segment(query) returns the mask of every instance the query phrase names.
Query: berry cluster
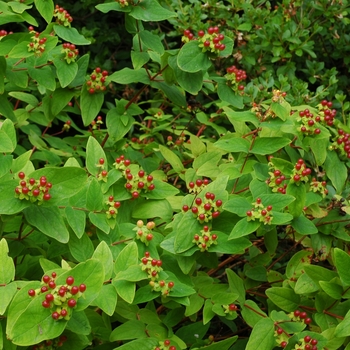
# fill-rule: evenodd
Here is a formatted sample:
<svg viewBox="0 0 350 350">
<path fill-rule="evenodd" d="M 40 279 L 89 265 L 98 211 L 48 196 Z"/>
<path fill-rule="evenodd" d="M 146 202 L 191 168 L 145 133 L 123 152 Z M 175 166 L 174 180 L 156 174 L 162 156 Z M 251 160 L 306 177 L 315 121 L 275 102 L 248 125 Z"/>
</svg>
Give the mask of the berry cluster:
<svg viewBox="0 0 350 350">
<path fill-rule="evenodd" d="M 76 59 L 79 53 L 79 51 L 74 44 L 68 43 L 63 43 L 63 47 L 61 51 L 61 52 L 65 54 L 65 58 L 64 56 L 65 61 L 69 64 L 76 61 Z"/>
<path fill-rule="evenodd" d="M 308 325 L 312 323 L 312 319 L 308 317 L 307 313 L 303 311 L 297 310 L 295 310 L 295 311 L 287 315 L 291 318 L 291 320 L 299 322 L 303 322 L 304 324 Z"/>
<path fill-rule="evenodd" d="M 71 121 L 69 120 L 67 120 L 63 126 L 62 129 L 62 131 L 69 131 L 71 126 Z"/>
<path fill-rule="evenodd" d="M 212 234 L 210 229 L 208 226 L 204 226 L 202 230 L 201 229 L 200 234 L 195 234 L 194 237 L 193 242 L 197 245 L 201 252 L 207 251 L 210 246 L 214 244 L 217 244 L 217 236 L 216 234 Z"/>
<path fill-rule="evenodd" d="M 290 181 L 293 183 L 308 182 L 309 178 L 309 176 L 311 173 L 311 169 L 307 167 L 303 159 L 299 159 L 295 165 L 293 169 Z"/>
<path fill-rule="evenodd" d="M 224 38 L 224 34 L 220 33 L 219 32 L 219 28 L 216 26 L 212 27 L 209 27 L 206 34 L 202 29 L 198 33 L 199 48 L 200 46 L 204 52 L 208 51 L 212 53 L 218 54 L 226 48 L 225 44 L 221 43 Z"/>
<path fill-rule="evenodd" d="M 148 246 L 149 242 L 153 239 L 153 235 L 152 231 L 155 227 L 155 223 L 152 221 L 149 222 L 145 225 L 143 221 L 142 220 L 138 220 L 136 226 L 136 227 L 132 230 L 137 231 L 136 238 L 140 240 Z"/>
<path fill-rule="evenodd" d="M 272 188 L 272 192 L 278 192 L 284 194 L 286 193 L 287 184 L 283 182 L 287 179 L 286 178 L 282 173 L 280 170 L 274 168 L 273 162 L 272 164 L 270 161 L 269 166 L 270 164 L 270 169 L 271 171 L 269 173 L 270 177 L 267 181 L 270 188 L 271 187 Z"/>
<path fill-rule="evenodd" d="M 301 126 L 297 128 L 300 131 L 304 134 L 320 134 L 321 130 L 319 129 L 318 124 L 321 120 L 321 117 L 318 115 L 316 116 L 307 109 L 303 109 L 305 110 L 300 111 L 298 116 L 297 121 L 301 122 Z"/>
<path fill-rule="evenodd" d="M 318 105 L 320 121 L 329 126 L 331 126 L 334 124 L 334 120 L 336 116 L 337 111 L 334 109 L 332 109 L 333 103 L 330 101 L 324 100 L 323 99 L 319 105 Z"/>
<path fill-rule="evenodd" d="M 11 32 L 7 32 L 6 30 L 0 30 L 0 40 L 4 37 L 9 34 L 13 34 L 12 30 Z"/>
<path fill-rule="evenodd" d="M 328 190 L 326 187 L 327 184 L 326 181 L 317 181 L 316 178 L 314 178 L 311 180 L 310 187 L 310 191 L 314 192 L 318 192 L 323 196 L 321 197 L 326 197 L 327 193 L 328 195 Z"/>
<path fill-rule="evenodd" d="M 50 200 L 51 198 L 49 191 L 52 187 L 52 183 L 48 182 L 46 176 L 41 176 L 39 180 L 32 178 L 26 178 L 25 172 L 18 172 L 19 181 L 19 185 L 15 189 L 15 196 L 20 199 L 25 199 L 35 203 L 37 200 L 39 205 L 44 201 Z"/>
<path fill-rule="evenodd" d="M 45 298 L 42 302 L 42 306 L 47 309 L 55 310 L 50 314 L 54 320 L 58 320 L 62 319 L 69 320 L 71 316 L 71 311 L 76 305 L 78 300 L 86 290 L 86 284 L 74 285 L 75 279 L 71 276 L 67 277 L 65 285 L 61 285 L 57 286 L 55 281 L 56 275 L 55 271 L 50 275 L 44 275 L 42 279 L 43 285 L 42 287 L 36 290 L 31 289 L 27 292 L 30 297 L 34 297 L 46 292 Z"/>
<path fill-rule="evenodd" d="M 107 219 L 109 219 L 114 218 L 115 220 L 119 208 L 121 204 L 119 201 L 114 201 L 114 197 L 113 196 L 109 196 L 108 201 L 106 201 L 106 203 L 109 207 L 107 211 L 106 210 Z"/>
<path fill-rule="evenodd" d="M 243 85 L 239 82 L 246 80 L 247 77 L 246 72 L 246 71 L 239 69 L 235 66 L 231 66 L 226 69 L 227 73 L 225 76 L 225 78 L 229 81 L 231 86 L 233 87 L 237 87 L 239 91 L 240 90 L 244 90 L 244 85 Z"/>
<path fill-rule="evenodd" d="M 251 203 L 255 206 L 252 209 L 246 212 L 248 222 L 249 221 L 253 221 L 258 220 L 266 225 L 267 224 L 269 225 L 273 219 L 272 212 L 271 214 L 272 207 L 273 206 L 269 205 L 265 207 L 262 203 L 260 198 L 257 198 L 255 202 Z"/>
<path fill-rule="evenodd" d="M 29 28 L 30 33 L 34 35 L 31 38 L 31 42 L 27 45 L 29 53 L 30 52 L 34 51 L 35 56 L 40 56 L 45 50 L 45 44 L 47 40 L 47 38 L 45 37 L 40 38 L 40 33 L 35 31 L 31 25 Z"/>
<path fill-rule="evenodd" d="M 129 6 L 129 2 L 126 0 L 115 0 L 122 8 L 125 7 Z"/>
<path fill-rule="evenodd" d="M 97 177 L 98 177 L 98 180 L 101 181 L 107 182 L 108 172 L 109 171 L 105 170 L 105 159 L 101 157 L 96 165 L 100 170 L 100 171 Z"/>
<path fill-rule="evenodd" d="M 220 214 L 220 209 L 222 205 L 222 200 L 219 199 L 215 201 L 215 194 L 208 192 L 205 195 L 203 200 L 199 197 L 195 198 L 194 205 L 192 205 L 191 210 L 194 215 L 200 223 L 208 222 L 214 218 L 217 218 Z M 186 212 L 191 208 L 185 204 L 182 208 L 183 211 Z"/>
<path fill-rule="evenodd" d="M 63 345 L 67 340 L 67 336 L 66 335 L 62 335 L 59 337 L 51 340 L 45 340 L 42 342 L 33 346 L 32 349 L 33 350 L 53 350 L 59 347 L 62 347 Z"/>
<path fill-rule="evenodd" d="M 186 29 L 183 34 L 182 41 L 183 42 L 187 43 L 188 42 L 192 40 L 195 40 L 196 39 L 194 35 L 191 31 L 190 29 Z"/>
<path fill-rule="evenodd" d="M 210 181 L 207 179 L 201 180 L 203 179 L 198 179 L 194 182 L 189 182 L 188 187 L 189 193 L 192 193 L 197 194 L 201 192 L 209 183 Z"/>
<path fill-rule="evenodd" d="M 167 339 L 162 342 L 159 342 L 159 345 L 154 348 L 153 350 L 177 350 L 176 346 L 172 345 L 170 345 L 171 343 L 171 341 Z"/>
<path fill-rule="evenodd" d="M 109 75 L 108 71 L 104 70 L 102 71 L 100 67 L 98 67 L 90 74 L 90 79 L 86 82 L 88 90 L 90 94 L 94 94 L 95 92 L 104 91 L 106 90 L 106 84 L 105 86 L 106 81 L 106 77 Z"/>
<path fill-rule="evenodd" d="M 349 133 L 345 133 L 343 129 L 338 129 L 337 135 L 336 136 L 333 141 L 332 145 L 330 147 L 331 150 L 339 150 L 341 155 L 346 158 L 350 159 L 350 142 L 349 137 L 350 139 L 350 135 Z"/>
<path fill-rule="evenodd" d="M 149 252 L 145 252 L 144 256 L 141 260 L 141 266 L 143 271 L 147 272 L 148 276 L 150 280 L 149 285 L 151 286 L 152 290 L 157 292 L 161 292 L 163 296 L 168 296 L 171 290 L 174 286 L 174 282 L 172 281 L 167 282 L 163 280 L 159 280 L 159 273 L 163 270 L 161 266 L 163 265 L 161 260 L 154 259 L 151 257 Z"/>
<path fill-rule="evenodd" d="M 311 336 L 307 335 L 305 337 L 299 340 L 299 344 L 295 346 L 296 350 L 318 350 L 319 348 L 317 347 L 318 341 L 319 340 L 311 338 Z"/>
<path fill-rule="evenodd" d="M 140 195 L 141 191 L 145 193 L 149 191 L 153 191 L 155 189 L 155 185 L 153 183 L 153 176 L 151 175 L 147 175 L 143 169 L 139 170 L 136 174 L 132 174 L 130 168 L 126 168 L 124 172 L 123 173 L 124 176 L 127 181 L 125 185 L 125 188 L 131 193 L 132 197 L 132 198 L 137 199 Z"/>
<path fill-rule="evenodd" d="M 236 314 L 238 310 L 238 306 L 236 304 L 232 303 L 233 304 L 225 305 L 221 306 L 223 307 L 225 313 L 232 316 L 232 315 L 236 315 Z"/>
<path fill-rule="evenodd" d="M 99 116 L 95 119 L 97 120 L 93 120 L 90 125 L 91 125 L 91 129 L 93 130 L 100 129 L 100 127 L 103 123 L 102 116 Z"/>
<path fill-rule="evenodd" d="M 64 26 L 69 27 L 71 26 L 71 21 L 72 23 L 73 19 L 69 13 L 68 12 L 68 11 L 58 5 L 56 5 L 53 16 L 56 17 L 56 23 L 57 23 Z"/>
</svg>

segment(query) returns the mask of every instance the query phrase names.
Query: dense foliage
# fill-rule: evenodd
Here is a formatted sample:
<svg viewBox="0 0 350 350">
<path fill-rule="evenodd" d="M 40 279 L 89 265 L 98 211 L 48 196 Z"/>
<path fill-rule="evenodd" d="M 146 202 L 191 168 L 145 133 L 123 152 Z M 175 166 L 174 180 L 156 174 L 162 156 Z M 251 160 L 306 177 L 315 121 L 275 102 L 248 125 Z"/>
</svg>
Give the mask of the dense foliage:
<svg viewBox="0 0 350 350">
<path fill-rule="evenodd" d="M 5 0 L 0 6 L 0 349 L 72 349 L 173 350 L 188 349 L 227 350 L 260 350 L 285 349 L 322 350 L 350 349 L 350 206 L 349 202 L 350 126 L 349 108 L 350 18 L 348 1 L 295 1 L 233 0 L 229 1 L 133 0 L 102 1 Z"/>
</svg>

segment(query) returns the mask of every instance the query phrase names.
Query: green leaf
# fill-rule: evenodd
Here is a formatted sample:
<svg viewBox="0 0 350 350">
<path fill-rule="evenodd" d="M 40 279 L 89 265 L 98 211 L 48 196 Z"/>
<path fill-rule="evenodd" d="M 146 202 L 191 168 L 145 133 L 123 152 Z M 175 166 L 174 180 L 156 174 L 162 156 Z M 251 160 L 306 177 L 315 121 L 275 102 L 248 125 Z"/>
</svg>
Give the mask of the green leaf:
<svg viewBox="0 0 350 350">
<path fill-rule="evenodd" d="M 227 275 L 229 285 L 230 289 L 232 292 L 236 292 L 238 295 L 238 300 L 240 303 L 244 303 L 246 294 L 244 285 L 243 281 L 235 272 L 230 269 L 226 269 L 225 271 Z"/>
<path fill-rule="evenodd" d="M 141 350 L 139 349 L 146 350 L 151 350 L 155 348 L 158 344 L 158 339 L 152 338 L 148 338 L 150 339 L 138 339 L 127 343 L 121 346 L 118 346 L 118 350 Z"/>
<path fill-rule="evenodd" d="M 68 206 L 65 209 L 66 218 L 69 225 L 72 229 L 78 238 L 82 238 L 81 237 L 85 232 L 86 219 L 86 215 L 84 211 L 80 210 L 73 209 L 72 207 Z"/>
<path fill-rule="evenodd" d="M 103 104 L 104 100 L 104 94 L 101 92 L 95 92 L 94 94 L 90 94 L 87 88 L 86 84 L 84 84 L 82 88 L 82 90 L 80 100 L 81 113 L 84 125 L 85 126 L 89 125 L 95 118 L 99 113 Z"/>
<path fill-rule="evenodd" d="M 138 251 L 136 242 L 132 242 L 125 246 L 121 252 L 120 252 L 115 261 L 114 268 L 114 272 L 117 274 L 122 271 L 126 270 L 130 266 L 139 264 L 140 262 L 138 258 Z"/>
<path fill-rule="evenodd" d="M 42 298 L 28 298 L 28 288 L 22 288 L 16 295 L 11 304 L 8 313 L 7 337 L 15 344 L 21 346 L 29 346 L 39 343 L 44 340 L 56 338 L 62 333 L 65 328 L 67 321 L 62 320 L 58 322 L 52 319 L 50 310 L 42 308 Z M 22 307 L 21 310 L 17 310 L 19 305 Z M 24 301 L 24 295 L 25 297 L 29 301 Z M 37 283 L 35 285 L 37 288 Z"/>
<path fill-rule="evenodd" d="M 133 125 L 135 121 L 133 117 L 128 115 L 127 113 L 122 115 L 119 112 L 117 108 L 112 108 L 114 109 L 109 110 L 106 117 L 106 124 L 109 131 L 109 134 L 113 141 L 117 141 L 120 140 L 129 132 Z"/>
<path fill-rule="evenodd" d="M 276 344 L 275 335 L 274 336 L 275 330 L 274 322 L 269 318 L 265 318 L 256 323 L 250 335 L 249 340 L 246 346 L 245 350 L 257 350 L 255 349 L 264 350 L 269 350 L 274 348 Z"/>
<path fill-rule="evenodd" d="M 213 305 L 210 299 L 206 299 L 204 304 L 203 311 L 203 322 L 204 326 L 206 324 L 216 315 L 212 309 Z"/>
<path fill-rule="evenodd" d="M 319 286 L 305 273 L 298 278 L 298 279 L 295 285 L 294 290 L 296 294 L 304 295 L 307 294 L 313 293 L 319 290 Z"/>
<path fill-rule="evenodd" d="M 292 223 L 291 221 L 291 225 L 295 230 L 297 232 L 303 235 L 314 234 L 318 233 L 318 230 L 314 223 L 307 218 L 303 215 L 301 215 L 298 217 L 293 219 Z"/>
<path fill-rule="evenodd" d="M 225 151 L 230 152 L 241 152 L 248 153 L 249 151 L 250 146 L 250 142 L 246 139 L 238 137 L 232 137 L 228 138 L 222 138 L 216 142 L 215 141 L 214 146 Z"/>
<path fill-rule="evenodd" d="M 17 143 L 16 138 L 16 133 L 15 128 L 13 122 L 9 119 L 5 119 L 4 121 L 0 123 L 0 152 L 5 153 L 11 153 L 13 152 L 15 148 Z"/>
<path fill-rule="evenodd" d="M 146 329 L 146 325 L 142 322 L 138 320 L 130 320 L 125 322 L 125 323 L 118 327 L 113 330 L 110 336 L 110 341 L 115 342 L 113 341 L 124 340 L 129 340 L 137 338 L 147 338 Z"/>
<path fill-rule="evenodd" d="M 168 201 L 159 199 L 157 200 L 149 200 L 142 202 L 136 206 L 132 213 L 132 217 L 139 219 L 148 219 L 158 217 L 162 218 L 169 221 L 172 217 L 173 211 Z M 158 196 L 149 196 L 149 198 L 154 198 Z M 153 194 L 155 190 L 149 193 Z"/>
<path fill-rule="evenodd" d="M 176 253 L 181 253 L 186 251 L 194 245 L 193 240 L 193 236 L 201 230 L 201 226 L 198 220 L 194 218 L 192 212 L 189 211 L 183 215 L 181 220 L 175 229 L 175 235 L 176 233 L 174 244 L 174 249 Z"/>
<path fill-rule="evenodd" d="M 246 212 L 252 209 L 252 203 L 245 198 L 238 195 L 231 195 L 229 200 L 223 205 L 223 209 L 230 212 L 237 214 L 237 215 L 242 217 L 246 217 Z"/>
<path fill-rule="evenodd" d="M 244 304 L 242 305 L 241 306 L 241 313 L 243 318 L 247 323 L 249 326 L 253 328 L 260 320 L 266 318 L 267 316 L 265 312 L 260 309 L 260 308 L 254 301 L 250 300 L 246 300 Z"/>
<path fill-rule="evenodd" d="M 145 0 L 141 2 L 143 3 L 132 7 L 130 14 L 135 19 L 148 22 L 152 22 L 161 21 L 174 17 L 176 17 L 176 13 L 168 10 L 163 7 L 155 0 Z"/>
<path fill-rule="evenodd" d="M 92 259 L 96 259 L 100 261 L 103 264 L 105 273 L 104 280 L 106 281 L 110 279 L 112 275 L 114 267 L 113 260 L 113 256 L 111 250 L 105 241 L 101 241 L 96 248 L 92 256 Z"/>
<path fill-rule="evenodd" d="M 229 236 L 229 239 L 234 239 L 246 236 L 256 231 L 260 226 L 261 222 L 257 220 L 253 221 L 248 221 L 246 217 L 238 221 L 232 230 Z"/>
<path fill-rule="evenodd" d="M 172 68 L 176 78 L 176 80 L 181 87 L 186 91 L 194 95 L 195 95 L 201 90 L 203 83 L 203 73 L 204 72 L 200 71 L 194 73 L 190 73 L 182 70 L 178 67 L 177 62 L 177 57 L 175 56 L 171 56 L 168 60 L 169 66 Z"/>
<path fill-rule="evenodd" d="M 349 272 L 350 260 L 350 256 L 344 251 L 338 248 L 334 248 L 334 260 L 336 269 L 343 284 L 347 286 L 350 286 L 350 276 Z"/>
<path fill-rule="evenodd" d="M 235 111 L 231 109 L 228 107 L 222 107 L 225 112 L 230 122 L 234 125 L 235 122 L 249 122 L 256 126 L 259 124 L 257 117 L 254 112 L 248 111 Z"/>
<path fill-rule="evenodd" d="M 142 44 L 147 48 L 152 50 L 160 54 L 161 56 L 164 52 L 164 47 L 161 40 L 160 36 L 152 33 L 150 31 L 144 30 L 139 32 L 139 34 Z"/>
<path fill-rule="evenodd" d="M 300 303 L 300 296 L 296 294 L 295 293 L 292 289 L 283 287 L 274 287 L 267 289 L 265 292 L 269 299 L 276 305 L 283 310 L 287 312 L 291 312 L 297 309 Z"/>
<path fill-rule="evenodd" d="M 62 25 L 58 25 L 54 24 L 53 29 L 57 35 L 59 37 L 65 41 L 76 45 L 87 45 L 91 44 L 91 41 L 87 40 L 84 36 L 79 33 L 76 28 L 70 27 L 66 27 Z"/>
<path fill-rule="evenodd" d="M 33 80 L 37 82 L 37 84 L 48 89 L 49 90 L 54 91 L 56 87 L 56 82 L 55 77 L 53 73 L 53 68 L 49 66 L 42 66 L 44 67 L 36 68 L 32 67 L 28 67 L 28 73 L 29 75 Z"/>
<path fill-rule="evenodd" d="M 291 109 L 291 106 L 285 101 L 281 102 L 272 102 L 271 105 L 271 109 L 276 115 L 278 117 L 282 120 L 284 121 L 289 117 Z"/>
<path fill-rule="evenodd" d="M 29 224 L 33 226 L 46 235 L 53 238 L 62 243 L 67 243 L 69 239 L 69 233 L 63 220 L 60 210 L 56 207 L 45 207 L 36 205 L 32 205 L 23 211 L 26 219 Z"/>
<path fill-rule="evenodd" d="M 319 281 L 319 284 L 323 291 L 327 294 L 332 298 L 336 300 L 341 300 L 343 297 L 343 288 L 340 284 L 328 282 L 326 281 Z"/>
<path fill-rule="evenodd" d="M 6 94 L 0 94 L 0 113 L 13 122 L 16 122 L 17 120 L 15 115 L 13 111 L 14 108 L 7 98 Z"/>
<path fill-rule="evenodd" d="M 212 64 L 209 58 L 206 54 L 202 52 L 202 49 L 198 47 L 198 43 L 195 39 L 195 41 L 191 41 L 183 45 L 177 57 L 177 61 L 178 67 L 182 70 L 186 72 L 193 73 L 198 72 L 202 70 L 204 71 L 208 69 Z"/>
<path fill-rule="evenodd" d="M 86 167 L 90 174 L 95 176 L 99 174 L 102 168 L 99 163 L 99 159 L 104 159 L 106 165 L 107 161 L 105 153 L 103 149 L 99 143 L 94 137 L 90 136 L 87 143 L 86 148 Z"/>
<path fill-rule="evenodd" d="M 18 181 L 12 180 L 10 181 L 6 181 L 0 182 L 0 194 L 1 192 L 0 201 L 0 214 L 10 215 L 18 213 L 30 205 L 30 202 L 16 198 L 15 199 L 14 192 L 14 188 L 18 185 Z"/>
<path fill-rule="evenodd" d="M 335 331 L 334 336 L 339 338 L 340 337 L 346 337 L 350 336 L 350 311 L 348 311 L 344 318 L 336 327 Z"/>
<path fill-rule="evenodd" d="M 132 282 L 124 280 L 113 280 L 112 283 L 115 287 L 119 296 L 123 299 L 129 304 L 133 303 L 135 297 L 136 285 L 134 282 Z M 146 288 L 151 291 L 149 286 L 147 284 Z M 137 290 L 140 292 L 141 288 Z M 157 296 L 156 294 L 155 297 Z"/>
<path fill-rule="evenodd" d="M 141 83 L 148 84 L 150 83 L 150 79 L 145 69 L 141 68 L 136 70 L 132 69 L 126 67 L 119 71 L 115 72 L 107 78 L 110 80 L 114 82 L 119 84 L 124 85 L 132 83 Z"/>
<path fill-rule="evenodd" d="M 17 287 L 16 283 L 9 283 L 9 284 L 1 286 L 0 289 L 0 315 L 4 315 L 6 311 L 6 310 L 17 291 Z M 0 343 L 0 350 L 1 348 L 1 341 Z M 1 250 L 1 245 L 0 248 Z"/>
<path fill-rule="evenodd" d="M 115 286 L 111 284 L 106 284 L 104 285 L 103 285 L 101 290 L 98 296 L 94 301 L 94 304 L 106 313 L 107 315 L 112 316 L 114 313 L 116 308 L 117 302 L 117 292 Z"/>
<path fill-rule="evenodd" d="M 96 226 L 98 228 L 103 232 L 107 234 L 110 232 L 110 227 L 107 221 L 106 214 L 104 213 L 97 213 L 89 212 L 89 218 L 92 224 Z"/>
<path fill-rule="evenodd" d="M 68 243 L 69 250 L 73 257 L 75 259 L 79 262 L 83 262 L 91 257 L 94 251 L 94 247 L 92 242 L 89 237 L 85 234 L 80 238 L 79 238 L 75 235 L 71 235 L 71 236 Z"/>
<path fill-rule="evenodd" d="M 60 200 L 71 197 L 77 193 L 84 187 L 86 183 L 87 175 L 86 171 L 82 168 L 78 167 L 72 167 L 69 166 L 60 168 L 48 167 L 42 168 L 31 173 L 28 176 L 39 179 L 42 176 L 47 176 L 48 181 L 52 183 L 52 188 L 50 189 L 50 193 L 52 197 L 49 203 L 58 203 Z"/>
<path fill-rule="evenodd" d="M 306 189 L 304 184 L 289 183 L 286 190 L 287 194 L 297 199 L 288 205 L 288 209 L 289 213 L 295 217 L 299 217 L 302 213 L 302 211 L 305 205 L 306 199 Z"/>
<path fill-rule="evenodd" d="M 14 279 L 15 275 L 15 266 L 13 260 L 9 255 L 8 257 L 9 250 L 7 242 L 5 238 L 0 239 L 0 262 L 1 260 L 0 269 L 0 285 L 8 284 L 8 283 Z"/>
<path fill-rule="evenodd" d="M 338 194 L 342 194 L 342 190 L 345 185 L 347 177 L 347 168 L 344 163 L 338 157 L 337 153 L 333 151 L 328 151 L 327 154 L 326 160 L 324 164 L 324 168 L 326 172 L 329 179 L 330 179 Z"/>
<path fill-rule="evenodd" d="M 54 10 L 54 4 L 53 0 L 35 0 L 34 2 L 37 9 L 40 14 L 45 20 L 48 24 L 51 22 L 53 16 Z"/>
<path fill-rule="evenodd" d="M 176 173 L 180 174 L 180 173 L 184 172 L 184 167 L 181 161 L 177 155 L 168 148 L 162 145 L 159 145 L 159 149 L 162 155 L 165 159 L 168 163 L 169 162 L 172 167 Z"/>
<path fill-rule="evenodd" d="M 135 70 L 141 69 L 145 63 L 146 64 L 150 59 L 150 57 L 148 53 L 146 52 L 131 51 L 131 58 L 133 66 Z"/>
<path fill-rule="evenodd" d="M 286 275 L 288 279 L 294 278 L 296 279 L 303 273 L 306 266 L 310 265 L 311 261 L 310 259 L 310 255 L 312 255 L 309 251 L 301 250 L 294 254 L 293 256 L 288 262 L 286 269 Z"/>
<path fill-rule="evenodd" d="M 217 91 L 219 99 L 230 104 L 232 106 L 239 109 L 242 109 L 244 105 L 243 104 L 243 97 L 238 94 L 228 86 L 224 83 L 219 83 L 217 89 Z"/>
<path fill-rule="evenodd" d="M 115 11 L 130 12 L 131 9 L 128 7 L 122 7 L 119 3 L 115 2 L 111 2 L 109 3 L 105 3 L 99 4 L 95 6 L 98 10 L 104 13 L 108 13 L 110 11 Z"/>
<path fill-rule="evenodd" d="M 260 137 L 256 139 L 250 152 L 255 154 L 264 155 L 269 155 L 274 153 L 286 146 L 290 144 L 291 140 L 281 137 Z"/>
<path fill-rule="evenodd" d="M 81 312 L 74 312 L 68 322 L 66 328 L 68 330 L 75 333 L 75 334 L 88 335 L 91 333 L 91 327 L 88 319 L 84 311 L 79 311 Z"/>
<path fill-rule="evenodd" d="M 78 65 L 75 61 L 69 64 L 62 58 L 57 58 L 53 60 L 53 63 L 56 68 L 56 73 L 60 83 L 61 87 L 64 88 L 68 86 L 75 78 L 77 74 L 78 70 Z"/>
<path fill-rule="evenodd" d="M 207 346 L 201 347 L 197 349 L 199 350 L 227 350 L 231 349 L 231 345 L 235 343 L 238 338 L 238 336 L 234 336 L 227 339 L 217 342 L 215 342 Z"/>
<path fill-rule="evenodd" d="M 103 206 L 103 195 L 101 190 L 101 186 L 96 178 L 90 177 L 90 183 L 88 184 L 86 196 L 86 208 L 91 211 L 101 211 Z"/>
</svg>

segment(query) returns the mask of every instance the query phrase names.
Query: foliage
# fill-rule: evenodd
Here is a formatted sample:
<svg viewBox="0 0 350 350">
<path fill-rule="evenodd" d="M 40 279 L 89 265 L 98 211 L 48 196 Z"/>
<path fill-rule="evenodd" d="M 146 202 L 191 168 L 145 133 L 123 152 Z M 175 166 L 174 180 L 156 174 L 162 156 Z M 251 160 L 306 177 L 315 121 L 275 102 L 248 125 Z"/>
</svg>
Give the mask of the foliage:
<svg viewBox="0 0 350 350">
<path fill-rule="evenodd" d="M 0 66 L 0 349 L 167 349 L 247 350 L 296 349 L 350 349 L 349 276 L 349 240 L 350 214 L 349 193 L 350 126 L 348 94 L 349 6 L 348 1 L 202 1 L 156 0 L 80 1 L 55 3 L 51 0 L 1 1 Z"/>
</svg>

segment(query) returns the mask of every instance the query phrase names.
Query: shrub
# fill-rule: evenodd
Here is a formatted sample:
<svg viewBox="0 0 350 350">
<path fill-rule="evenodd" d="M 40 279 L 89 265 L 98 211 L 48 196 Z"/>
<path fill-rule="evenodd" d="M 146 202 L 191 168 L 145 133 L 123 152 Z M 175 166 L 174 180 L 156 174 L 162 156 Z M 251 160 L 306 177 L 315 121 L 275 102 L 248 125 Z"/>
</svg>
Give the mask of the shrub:
<svg viewBox="0 0 350 350">
<path fill-rule="evenodd" d="M 294 349 L 349 349 L 349 196 L 350 124 L 348 114 L 348 2 L 324 1 L 183 2 L 154 0 L 97 2 L 92 0 L 60 3 L 28 0 L 1 3 L 0 73 L 0 349 L 149 349 L 268 350 L 277 348 Z"/>
</svg>

